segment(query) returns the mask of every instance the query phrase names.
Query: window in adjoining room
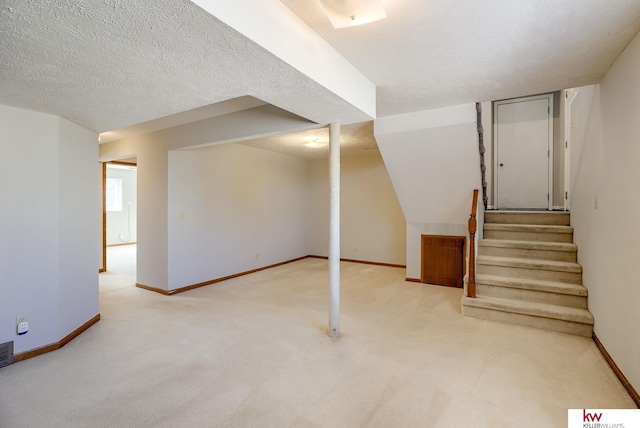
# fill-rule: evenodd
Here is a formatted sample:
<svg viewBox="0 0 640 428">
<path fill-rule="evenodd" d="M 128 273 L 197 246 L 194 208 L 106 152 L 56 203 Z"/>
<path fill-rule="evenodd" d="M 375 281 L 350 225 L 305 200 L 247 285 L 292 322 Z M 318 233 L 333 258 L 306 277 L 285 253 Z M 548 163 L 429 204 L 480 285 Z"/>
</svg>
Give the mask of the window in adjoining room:
<svg viewBox="0 0 640 428">
<path fill-rule="evenodd" d="M 106 211 L 122 211 L 122 179 L 118 178 L 106 178 Z"/>
</svg>

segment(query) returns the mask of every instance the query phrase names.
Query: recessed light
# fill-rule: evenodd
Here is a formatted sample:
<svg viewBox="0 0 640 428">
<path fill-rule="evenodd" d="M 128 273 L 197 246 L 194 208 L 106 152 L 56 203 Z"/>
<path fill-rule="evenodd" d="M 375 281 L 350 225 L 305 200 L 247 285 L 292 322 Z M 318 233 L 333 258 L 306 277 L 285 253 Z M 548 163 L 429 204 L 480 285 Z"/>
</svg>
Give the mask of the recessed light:
<svg viewBox="0 0 640 428">
<path fill-rule="evenodd" d="M 333 27 L 337 29 L 365 24 L 383 19 L 387 17 L 386 11 L 385 11 L 381 0 L 319 0 L 323 10 L 331 22 Z"/>
<path fill-rule="evenodd" d="M 306 143 L 304 145 L 311 148 L 318 148 L 326 145 L 326 143 L 319 142 L 316 138 L 316 140 L 313 140 Z"/>
</svg>

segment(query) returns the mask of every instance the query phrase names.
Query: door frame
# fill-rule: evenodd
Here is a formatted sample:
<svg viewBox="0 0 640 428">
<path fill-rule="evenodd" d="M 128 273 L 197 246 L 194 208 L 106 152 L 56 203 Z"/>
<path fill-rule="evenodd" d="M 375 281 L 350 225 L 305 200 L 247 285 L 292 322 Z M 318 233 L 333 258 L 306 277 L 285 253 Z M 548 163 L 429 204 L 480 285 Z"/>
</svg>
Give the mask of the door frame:
<svg viewBox="0 0 640 428">
<path fill-rule="evenodd" d="M 119 161 L 115 160 L 109 161 L 101 161 L 102 165 L 102 267 L 98 269 L 100 274 L 107 271 L 107 236 L 106 232 L 107 228 L 106 194 L 107 172 L 107 164 L 112 164 L 137 167 L 137 157 L 135 162 Z"/>
<path fill-rule="evenodd" d="M 548 150 L 548 197 L 547 210 L 553 211 L 553 165 L 554 123 L 553 119 L 554 105 L 554 93 L 545 94 L 495 101 L 493 103 L 493 143 L 492 147 L 493 153 L 493 197 L 495 208 L 499 210 L 498 187 L 499 189 L 498 176 L 498 125 L 497 121 L 498 115 L 498 105 L 511 104 L 520 102 L 531 101 L 542 99 L 548 99 L 548 142 L 547 146 Z"/>
<path fill-rule="evenodd" d="M 571 173 L 570 175 L 571 162 L 570 155 L 572 127 L 571 114 L 572 116 L 572 104 L 579 91 L 579 88 L 573 88 L 563 91 L 565 99 L 564 106 L 564 188 L 564 211 L 570 211 L 570 187 Z"/>
</svg>

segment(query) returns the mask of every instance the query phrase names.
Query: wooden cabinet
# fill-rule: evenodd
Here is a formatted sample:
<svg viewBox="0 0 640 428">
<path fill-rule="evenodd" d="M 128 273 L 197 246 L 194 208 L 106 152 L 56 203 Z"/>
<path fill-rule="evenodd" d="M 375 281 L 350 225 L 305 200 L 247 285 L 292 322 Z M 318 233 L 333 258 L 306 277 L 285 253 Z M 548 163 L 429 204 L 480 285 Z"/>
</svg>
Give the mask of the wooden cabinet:
<svg viewBox="0 0 640 428">
<path fill-rule="evenodd" d="M 421 280 L 424 283 L 435 284 L 463 288 L 464 266 L 464 254 L 465 236 L 422 235 L 422 257 Z"/>
</svg>

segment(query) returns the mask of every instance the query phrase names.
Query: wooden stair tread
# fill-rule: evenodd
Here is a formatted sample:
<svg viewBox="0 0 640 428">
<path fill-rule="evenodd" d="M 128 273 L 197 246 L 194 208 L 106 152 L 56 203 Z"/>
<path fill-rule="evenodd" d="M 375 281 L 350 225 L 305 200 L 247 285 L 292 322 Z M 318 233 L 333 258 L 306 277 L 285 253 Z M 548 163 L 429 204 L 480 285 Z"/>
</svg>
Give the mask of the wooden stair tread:
<svg viewBox="0 0 640 428">
<path fill-rule="evenodd" d="M 525 301 L 485 296 L 478 296 L 474 298 L 463 296 L 463 305 L 519 314 L 527 315 L 537 317 L 554 319 L 584 324 L 593 325 L 594 321 L 593 315 L 586 309 L 537 302 Z"/>
</svg>

